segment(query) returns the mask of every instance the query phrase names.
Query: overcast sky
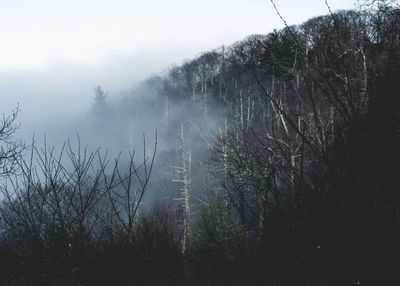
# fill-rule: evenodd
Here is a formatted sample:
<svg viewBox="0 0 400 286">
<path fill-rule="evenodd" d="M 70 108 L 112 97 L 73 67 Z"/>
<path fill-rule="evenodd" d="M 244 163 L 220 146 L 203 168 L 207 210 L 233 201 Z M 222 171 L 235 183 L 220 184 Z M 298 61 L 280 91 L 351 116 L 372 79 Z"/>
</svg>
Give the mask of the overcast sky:
<svg viewBox="0 0 400 286">
<path fill-rule="evenodd" d="M 177 64 L 204 51 L 232 43 L 254 33 L 267 33 L 284 25 L 273 10 L 269 0 L 0 0 L 0 98 L 3 108 L 9 108 L 19 102 L 23 110 L 36 110 L 46 108 L 58 114 L 70 109 L 82 111 L 89 108 L 93 85 L 101 84 L 107 89 L 127 89 L 135 82 L 173 63 Z M 290 24 L 298 24 L 313 16 L 328 13 L 324 0 L 274 0 L 283 15 Z M 353 7 L 353 0 L 329 0 L 332 9 L 347 9 Z M 61 111 L 54 108 L 57 104 L 65 107 Z"/>
<path fill-rule="evenodd" d="M 283 25 L 272 9 L 271 3 L 267 0 L 0 0 L 0 71 L 5 72 L 22 69 L 31 69 L 36 70 L 47 69 L 55 65 L 66 64 L 90 67 L 107 64 L 120 58 L 144 53 L 148 56 L 160 53 L 164 50 L 173 53 L 170 60 L 178 60 L 206 49 L 230 43 L 252 33 L 264 33 Z M 276 4 L 289 22 L 298 23 L 312 16 L 327 13 L 327 9 L 323 0 L 276 0 Z M 352 7 L 352 0 L 329 0 L 333 9 Z M 168 60 L 162 60 L 158 66 L 165 64 Z"/>
</svg>

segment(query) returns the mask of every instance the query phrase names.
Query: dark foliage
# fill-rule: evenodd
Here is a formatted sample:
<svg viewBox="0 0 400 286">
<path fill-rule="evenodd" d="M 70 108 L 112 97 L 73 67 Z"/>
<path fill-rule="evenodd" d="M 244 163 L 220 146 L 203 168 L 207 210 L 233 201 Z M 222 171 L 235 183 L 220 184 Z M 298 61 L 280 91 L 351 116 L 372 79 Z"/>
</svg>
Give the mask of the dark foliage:
<svg viewBox="0 0 400 286">
<path fill-rule="evenodd" d="M 2 188 L 5 199 L 1 208 L 2 220 L 0 252 L 1 285 L 322 285 L 397 285 L 400 281 L 397 264 L 400 258 L 400 150 L 400 14 L 398 8 L 380 0 L 380 5 L 359 12 L 345 11 L 312 19 L 300 26 L 288 27 L 265 36 L 255 35 L 230 47 L 207 52 L 181 66 L 171 68 L 166 75 L 151 78 L 142 85 L 151 90 L 155 104 L 159 116 L 166 118 L 165 129 L 170 131 L 169 125 L 180 125 L 173 112 L 179 102 L 196 117 L 227 109 L 226 122 L 207 151 L 198 152 L 207 162 L 186 162 L 182 128 L 182 150 L 162 154 L 175 164 L 176 156 L 182 156 L 185 190 L 189 190 L 189 181 L 200 203 L 190 217 L 187 206 L 193 199 L 168 205 L 157 204 L 139 216 L 139 205 L 147 188 L 153 163 L 136 168 L 131 155 L 126 172 L 122 172 L 117 160 L 110 171 L 102 156 L 76 153 L 66 149 L 74 170 L 71 174 L 52 153 L 36 151 L 43 176 L 38 175 L 33 165 L 10 157 L 13 168 L 19 165 L 22 175 L 7 178 L 10 183 Z M 15 131 L 13 117 L 4 119 L 11 127 L 8 139 Z M 105 94 L 98 87 L 98 106 L 103 104 Z M 92 173 L 93 162 L 98 156 L 100 169 Z M 171 187 L 161 179 L 159 189 Z M 171 198 L 178 192 L 165 191 Z"/>
</svg>

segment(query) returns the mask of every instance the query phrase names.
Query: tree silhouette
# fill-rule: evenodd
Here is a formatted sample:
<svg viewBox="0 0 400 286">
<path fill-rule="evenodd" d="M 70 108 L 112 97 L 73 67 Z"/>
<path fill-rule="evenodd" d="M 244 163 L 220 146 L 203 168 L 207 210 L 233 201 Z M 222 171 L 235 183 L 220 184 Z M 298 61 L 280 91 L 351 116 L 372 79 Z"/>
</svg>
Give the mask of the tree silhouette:
<svg viewBox="0 0 400 286">
<path fill-rule="evenodd" d="M 100 85 L 99 85 L 94 88 L 94 92 L 95 96 L 94 101 L 92 108 L 94 114 L 97 115 L 103 115 L 105 114 L 107 110 L 107 106 L 106 99 L 108 95 L 108 92 L 105 92 Z"/>
</svg>

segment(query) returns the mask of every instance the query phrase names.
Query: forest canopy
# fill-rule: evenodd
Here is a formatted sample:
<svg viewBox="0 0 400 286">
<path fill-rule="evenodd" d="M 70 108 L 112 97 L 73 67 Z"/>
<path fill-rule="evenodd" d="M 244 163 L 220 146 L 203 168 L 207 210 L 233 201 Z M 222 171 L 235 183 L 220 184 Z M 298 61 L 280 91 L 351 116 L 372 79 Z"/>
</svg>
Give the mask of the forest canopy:
<svg viewBox="0 0 400 286">
<path fill-rule="evenodd" d="M 286 27 L 264 35 L 252 35 L 230 46 L 209 51 L 144 81 L 118 102 L 109 103 L 106 90 L 97 85 L 92 111 L 88 117 L 99 130 L 113 129 L 116 133 L 121 124 L 134 125 L 136 121 L 145 122 L 144 126 L 158 125 L 153 146 L 146 146 L 146 137 L 139 134 L 141 151 L 111 159 L 99 150 L 93 152 L 77 143 L 68 140 L 59 152 L 47 146 L 27 146 L 14 139 L 16 113 L 0 122 L 0 174 L 3 184 L 0 188 L 3 198 L 0 210 L 0 262 L 1 266 L 0 285 L 388 285 L 399 281 L 397 263 L 400 256 L 400 165 L 400 11 L 394 1 L 361 1 L 359 10 L 341 11 L 313 18 L 300 25 Z M 114 139 L 135 142 L 130 132 Z"/>
</svg>

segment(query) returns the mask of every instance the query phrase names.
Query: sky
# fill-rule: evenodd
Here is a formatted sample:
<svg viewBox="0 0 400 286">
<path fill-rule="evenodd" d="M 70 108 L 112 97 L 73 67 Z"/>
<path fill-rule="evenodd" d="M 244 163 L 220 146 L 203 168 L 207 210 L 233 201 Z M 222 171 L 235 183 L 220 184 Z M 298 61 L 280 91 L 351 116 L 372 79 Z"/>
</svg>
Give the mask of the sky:
<svg viewBox="0 0 400 286">
<path fill-rule="evenodd" d="M 2 107 L 0 113 L 7 112 L 19 102 L 23 121 L 34 114 L 40 117 L 57 115 L 69 117 L 70 111 L 83 112 L 89 108 L 93 93 L 93 87 L 99 84 L 109 90 L 120 90 L 127 89 L 137 82 L 173 64 L 179 64 L 205 51 L 240 40 L 251 34 L 265 34 L 276 28 L 282 28 L 283 24 L 276 14 L 269 0 L 0 0 L 0 100 Z M 275 0 L 278 8 L 289 24 L 299 24 L 311 17 L 329 13 L 323 0 Z M 353 8 L 353 0 L 328 0 L 332 10 Z"/>
</svg>

